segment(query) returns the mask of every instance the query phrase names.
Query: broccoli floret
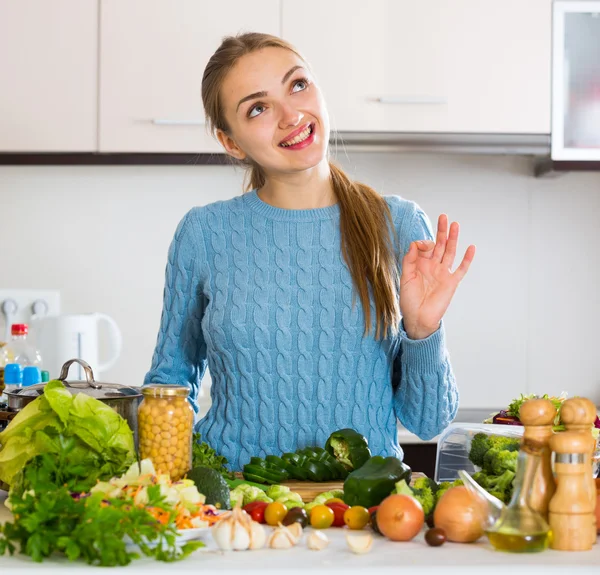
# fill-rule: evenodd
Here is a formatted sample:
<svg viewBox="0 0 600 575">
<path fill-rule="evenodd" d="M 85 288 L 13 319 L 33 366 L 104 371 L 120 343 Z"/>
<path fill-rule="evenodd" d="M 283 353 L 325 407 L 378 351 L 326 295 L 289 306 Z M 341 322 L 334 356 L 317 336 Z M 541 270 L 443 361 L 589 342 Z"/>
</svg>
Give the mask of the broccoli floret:
<svg viewBox="0 0 600 575">
<path fill-rule="evenodd" d="M 517 461 L 518 457 L 518 452 L 505 450 L 500 450 L 496 448 L 491 448 L 485 455 L 483 469 L 488 475 L 502 475 L 507 470 L 514 472 L 516 472 Z"/>
<path fill-rule="evenodd" d="M 414 481 L 413 486 L 414 489 L 430 489 L 434 495 L 438 491 L 438 484 L 434 480 L 427 477 L 420 477 Z"/>
<path fill-rule="evenodd" d="M 479 485 L 485 489 L 487 488 L 488 480 L 488 476 L 483 470 L 472 475 L 472 477 Z"/>
<path fill-rule="evenodd" d="M 413 491 L 409 485 L 407 484 L 405 480 L 401 480 L 395 484 L 395 488 L 393 492 L 394 494 L 398 494 L 407 495 L 413 497 L 414 495 Z"/>
<path fill-rule="evenodd" d="M 393 493 L 407 495 L 412 497 L 421 503 L 425 516 L 427 516 L 432 513 L 436 502 L 434 491 L 431 487 L 432 482 L 437 489 L 437 484 L 431 480 L 424 478 L 417 479 L 412 487 L 407 484 L 405 480 L 397 482 Z"/>
<path fill-rule="evenodd" d="M 501 436 L 489 436 L 489 442 L 490 448 L 496 448 L 500 450 L 514 451 L 518 451 L 520 447 L 520 440 L 513 438 Z"/>
<path fill-rule="evenodd" d="M 487 486 L 490 490 L 503 492 L 510 491 L 512 488 L 513 481 L 515 476 L 515 473 L 509 470 L 507 470 L 502 474 L 498 476 L 487 476 Z"/>
<path fill-rule="evenodd" d="M 472 463 L 482 468 L 484 467 L 484 457 L 489 450 L 494 448 L 501 451 L 505 450 L 510 451 L 518 451 L 520 446 L 520 440 L 518 439 L 501 436 L 488 435 L 484 433 L 477 433 L 472 440 L 469 454 L 469 458 Z"/>
<path fill-rule="evenodd" d="M 469 458 L 472 463 L 480 467 L 483 467 L 483 459 L 486 453 L 491 447 L 489 440 L 491 437 L 484 433 L 478 433 L 472 438 L 471 446 L 469 454 Z"/>
</svg>

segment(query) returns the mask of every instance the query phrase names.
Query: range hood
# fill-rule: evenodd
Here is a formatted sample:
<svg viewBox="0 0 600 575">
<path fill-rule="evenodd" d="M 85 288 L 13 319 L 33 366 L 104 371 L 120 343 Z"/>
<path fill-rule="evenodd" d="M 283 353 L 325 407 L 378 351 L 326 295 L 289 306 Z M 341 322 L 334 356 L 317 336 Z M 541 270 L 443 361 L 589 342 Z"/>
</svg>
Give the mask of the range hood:
<svg viewBox="0 0 600 575">
<path fill-rule="evenodd" d="M 504 155 L 526 155 L 547 157 L 550 153 L 551 142 L 549 134 L 485 134 L 463 133 L 403 133 L 381 132 L 331 132 L 330 143 L 333 151 L 346 148 L 350 151 L 365 152 L 417 152 Z"/>
</svg>

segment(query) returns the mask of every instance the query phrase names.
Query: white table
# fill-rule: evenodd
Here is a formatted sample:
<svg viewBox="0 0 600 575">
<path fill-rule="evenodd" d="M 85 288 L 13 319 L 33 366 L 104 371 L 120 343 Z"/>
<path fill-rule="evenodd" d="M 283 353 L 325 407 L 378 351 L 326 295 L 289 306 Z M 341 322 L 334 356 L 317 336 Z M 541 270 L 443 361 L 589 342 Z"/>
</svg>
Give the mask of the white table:
<svg viewBox="0 0 600 575">
<path fill-rule="evenodd" d="M 446 544 L 437 548 L 427 547 L 421 533 L 411 542 L 395 543 L 376 536 L 371 552 L 365 555 L 354 555 L 347 547 L 344 535 L 345 529 L 331 528 L 325 531 L 332 543 L 324 551 L 309 551 L 306 546 L 306 537 L 292 550 L 264 550 L 223 553 L 217 550 L 210 536 L 206 538 L 207 546 L 182 561 L 170 564 L 147 559 L 134 560 L 128 567 L 110 569 L 110 573 L 123 570 L 128 573 L 146 575 L 150 572 L 174 572 L 178 574 L 218 573 L 224 575 L 239 573 L 262 575 L 277 572 L 287 575 L 329 575 L 333 572 L 389 574 L 399 575 L 417 570 L 418 574 L 447 575 L 477 574 L 484 575 L 514 573 L 531 575 L 566 574 L 570 568 L 576 568 L 577 575 L 598 574 L 600 566 L 600 545 L 588 552 L 561 552 L 550 550 L 535 554 L 509 554 L 494 551 L 484 538 L 476 544 Z M 21 555 L 11 556 L 0 557 L 0 572 L 21 575 L 44 573 L 83 573 L 88 574 L 106 572 L 79 562 L 72 563 L 62 558 L 52 558 L 38 564 Z M 10 518 L 10 513 L 4 506 L 5 493 L 0 492 L 0 523 Z"/>
</svg>

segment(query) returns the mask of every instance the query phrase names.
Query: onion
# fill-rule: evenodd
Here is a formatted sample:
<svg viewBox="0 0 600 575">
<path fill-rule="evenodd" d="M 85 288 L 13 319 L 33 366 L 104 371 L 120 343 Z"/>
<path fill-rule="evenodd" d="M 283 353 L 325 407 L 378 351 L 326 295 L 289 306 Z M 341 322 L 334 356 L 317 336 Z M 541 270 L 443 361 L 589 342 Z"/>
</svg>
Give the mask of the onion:
<svg viewBox="0 0 600 575">
<path fill-rule="evenodd" d="M 408 541 L 415 537 L 421 529 L 424 523 L 424 513 L 421 505 L 415 498 L 402 494 L 392 494 L 382 501 L 377 510 L 377 525 L 382 534 L 391 540 L 396 541 Z"/>
<path fill-rule="evenodd" d="M 443 528 L 449 541 L 464 543 L 474 542 L 483 535 L 483 518 L 480 504 L 465 486 L 456 486 L 448 489 L 441 497 L 434 511 L 434 521 L 435 527 Z"/>
</svg>

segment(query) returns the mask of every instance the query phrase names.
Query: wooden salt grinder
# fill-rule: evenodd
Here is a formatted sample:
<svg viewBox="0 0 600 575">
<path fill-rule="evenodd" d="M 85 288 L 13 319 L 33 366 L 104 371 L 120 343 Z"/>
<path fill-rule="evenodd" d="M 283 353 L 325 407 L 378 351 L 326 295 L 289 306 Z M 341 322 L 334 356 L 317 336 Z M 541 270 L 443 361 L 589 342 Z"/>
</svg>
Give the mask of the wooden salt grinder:
<svg viewBox="0 0 600 575">
<path fill-rule="evenodd" d="M 534 443 L 541 447 L 540 460 L 532 485 L 531 491 L 527 496 L 527 500 L 530 507 L 541 514 L 548 521 L 548 515 L 549 503 L 556 490 L 556 486 L 552 470 L 551 453 L 549 442 L 553 434 L 552 425 L 557 413 L 553 403 L 547 399 L 532 399 L 523 403 L 519 412 L 519 417 L 525 428 L 523 436 L 523 444 L 529 442 Z"/>
<path fill-rule="evenodd" d="M 557 550 L 576 551 L 591 550 L 593 543 L 589 536 L 592 519 L 595 514 L 595 505 L 591 504 L 586 485 L 589 468 L 586 458 L 589 448 L 589 442 L 583 433 L 571 431 L 566 431 L 554 434 L 550 441 L 550 447 L 555 453 L 555 471 L 557 479 L 557 486 L 556 491 L 550 502 L 549 511 L 549 523 L 552 533 L 550 547 Z"/>
<path fill-rule="evenodd" d="M 596 507 L 597 495 L 596 486 L 592 471 L 592 460 L 596 447 L 596 442 L 592 435 L 591 431 L 596 418 L 596 407 L 593 402 L 586 398 L 576 397 L 564 401 L 561 408 L 561 420 L 564 424 L 567 431 L 573 431 L 580 432 L 588 438 L 589 444 L 589 449 L 586 455 L 587 470 L 586 477 L 586 483 L 589 496 L 594 508 Z M 595 544 L 597 539 L 597 533 L 596 516 L 594 515 L 590 536 Z"/>
</svg>

